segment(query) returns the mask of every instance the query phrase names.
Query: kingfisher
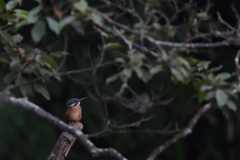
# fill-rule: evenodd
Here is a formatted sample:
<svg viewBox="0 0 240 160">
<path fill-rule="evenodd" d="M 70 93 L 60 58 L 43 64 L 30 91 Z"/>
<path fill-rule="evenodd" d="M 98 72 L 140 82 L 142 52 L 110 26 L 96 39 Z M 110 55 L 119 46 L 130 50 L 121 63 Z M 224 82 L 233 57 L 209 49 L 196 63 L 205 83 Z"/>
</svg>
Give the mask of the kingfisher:
<svg viewBox="0 0 240 160">
<path fill-rule="evenodd" d="M 76 98 L 72 98 L 67 101 L 66 106 L 68 108 L 66 112 L 66 118 L 68 121 L 77 122 L 81 120 L 82 116 L 82 110 L 80 105 L 81 101 L 89 97 L 85 97 L 80 99 Z"/>
</svg>

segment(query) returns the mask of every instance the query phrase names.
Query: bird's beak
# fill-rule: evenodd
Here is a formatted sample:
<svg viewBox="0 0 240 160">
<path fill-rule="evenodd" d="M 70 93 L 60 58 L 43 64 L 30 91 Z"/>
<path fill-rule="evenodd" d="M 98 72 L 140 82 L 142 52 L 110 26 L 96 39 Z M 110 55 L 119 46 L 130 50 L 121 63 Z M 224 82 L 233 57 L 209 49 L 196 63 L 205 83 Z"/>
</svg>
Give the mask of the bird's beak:
<svg viewBox="0 0 240 160">
<path fill-rule="evenodd" d="M 85 97 L 78 100 L 81 101 L 89 97 Z"/>
</svg>

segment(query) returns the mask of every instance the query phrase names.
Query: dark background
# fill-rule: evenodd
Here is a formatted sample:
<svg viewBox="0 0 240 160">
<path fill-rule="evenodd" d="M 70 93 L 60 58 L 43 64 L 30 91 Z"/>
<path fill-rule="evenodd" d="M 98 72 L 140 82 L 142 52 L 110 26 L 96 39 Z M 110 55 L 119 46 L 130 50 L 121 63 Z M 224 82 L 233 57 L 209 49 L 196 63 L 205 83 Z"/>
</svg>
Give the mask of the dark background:
<svg viewBox="0 0 240 160">
<path fill-rule="evenodd" d="M 175 130 L 176 125 L 183 129 L 194 114 L 205 103 L 198 103 L 194 96 L 196 92 L 192 84 L 172 83 L 169 75 L 159 73 L 146 84 L 142 81 L 136 78 L 136 75 L 131 79 L 130 84 L 137 93 L 149 92 L 149 89 L 156 88 L 162 93 L 168 88 L 167 94 L 164 94 L 163 98 L 173 97 L 175 99 L 171 103 L 165 106 L 158 105 L 150 109 L 145 114 L 134 113 L 133 116 L 122 123 L 123 124 L 131 123 L 143 117 L 154 116 L 149 121 L 142 123 L 140 127 L 133 127 L 124 129 L 124 134 L 119 130 L 115 133 L 107 133 L 99 137 L 90 139 L 98 148 L 111 147 L 116 149 L 126 157 L 130 159 L 144 159 L 157 147 L 173 136 L 175 134 L 166 134 L 135 132 L 139 130 L 146 129 L 162 130 L 171 123 L 169 130 Z M 176 142 L 162 153 L 157 159 L 162 160 L 235 160 L 240 159 L 239 150 L 239 137 L 240 133 L 239 122 L 239 111 L 234 113 L 230 111 L 228 119 L 223 115 L 221 111 L 214 107 L 201 118 L 195 127 L 191 135 Z M 37 116 L 31 112 L 17 106 L 8 106 L 0 108 L 0 160 L 15 160 L 28 159 L 41 160 L 47 158 L 58 137 L 62 131 L 50 124 L 45 120 Z M 93 86 L 74 82 L 65 75 L 60 81 L 53 78 L 45 83 L 46 87 L 50 94 L 51 100 L 49 101 L 39 94 L 31 94 L 28 99 L 40 106 L 47 111 L 65 121 L 66 101 L 71 98 L 90 97 L 81 103 L 83 111 L 83 117 L 82 122 L 84 126 L 83 133 L 90 134 L 103 130 L 105 113 L 103 102 L 94 99 L 95 91 Z M 91 62 L 99 53 L 98 46 L 102 43 L 99 34 L 96 33 L 89 23 L 85 25 L 85 35 L 77 34 L 72 28 L 68 27 L 58 37 L 51 31 L 47 28 L 47 34 L 40 43 L 34 45 L 29 30 L 33 25 L 26 25 L 18 31 L 25 37 L 21 45 L 39 48 L 48 52 L 63 50 L 64 42 L 64 35 L 67 34 L 68 40 L 68 56 L 60 72 L 91 67 Z M 222 71 L 226 71 L 231 73 L 235 71 L 234 60 L 238 47 L 231 45 L 227 47 L 207 48 L 204 53 L 192 53 L 192 56 L 201 60 L 207 60 L 212 62 L 211 67 L 222 65 Z M 101 91 L 108 95 L 113 95 L 123 83 L 119 80 L 105 86 L 105 79 L 118 71 L 118 67 L 104 67 L 99 69 L 95 77 L 89 72 L 72 75 L 77 79 L 86 82 L 90 82 L 96 78 Z M 233 2 L 238 9 L 239 1 L 217 0 L 208 13 L 212 18 L 209 23 L 217 19 L 216 12 L 220 12 L 223 19 L 233 26 L 236 25 L 237 21 L 230 6 Z M 126 108 L 117 100 L 108 102 L 108 110 L 110 120 L 119 120 L 133 111 Z M 68 160 L 87 159 L 112 159 L 108 157 L 92 158 L 91 154 L 77 141 L 76 141 L 69 153 Z M 205 8 L 208 2 L 200 0 L 194 3 L 194 9 L 198 12 Z M 28 1 L 24 0 L 20 8 L 29 10 L 38 4 L 33 1 Z M 127 25 L 131 26 L 135 19 L 126 14 L 120 21 Z M 45 6 L 43 16 L 51 15 L 51 3 L 48 1 L 43 1 Z M 93 0 L 87 1 L 91 7 L 98 6 L 102 2 Z M 181 23 L 186 15 L 182 13 L 174 23 L 176 25 Z M 4 77 L 9 71 L 4 68 L 0 70 L 0 77 Z M 22 96 L 17 88 L 13 92 L 17 98 Z M 107 54 L 107 60 L 114 59 L 115 55 Z M 166 13 L 170 12 L 166 4 L 162 6 Z M 4 89 L 4 84 L 0 80 L 0 88 Z M 185 1 L 179 1 L 179 5 L 184 5 Z M 60 63 L 61 57 L 55 60 Z M 164 20 L 158 23 L 165 24 Z"/>
</svg>

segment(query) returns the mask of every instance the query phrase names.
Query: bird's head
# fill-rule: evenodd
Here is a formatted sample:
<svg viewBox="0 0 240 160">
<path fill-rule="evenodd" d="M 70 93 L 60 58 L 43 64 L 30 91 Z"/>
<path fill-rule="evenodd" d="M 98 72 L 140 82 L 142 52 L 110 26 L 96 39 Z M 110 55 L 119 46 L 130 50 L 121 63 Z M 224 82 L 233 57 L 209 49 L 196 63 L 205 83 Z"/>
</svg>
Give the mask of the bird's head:
<svg viewBox="0 0 240 160">
<path fill-rule="evenodd" d="M 80 99 L 76 98 L 72 98 L 67 101 L 66 106 L 67 107 L 72 107 L 73 106 L 80 105 L 81 101 L 89 97 L 85 97 Z"/>
</svg>

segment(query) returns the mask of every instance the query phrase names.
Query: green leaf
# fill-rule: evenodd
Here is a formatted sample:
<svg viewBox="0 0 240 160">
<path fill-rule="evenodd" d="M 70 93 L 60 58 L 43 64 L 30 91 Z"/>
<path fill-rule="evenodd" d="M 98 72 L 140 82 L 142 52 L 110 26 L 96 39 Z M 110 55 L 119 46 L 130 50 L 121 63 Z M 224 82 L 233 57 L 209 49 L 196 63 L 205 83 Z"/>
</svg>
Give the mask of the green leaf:
<svg viewBox="0 0 240 160">
<path fill-rule="evenodd" d="M 9 84 L 13 79 L 12 79 L 15 74 L 14 73 L 10 73 L 6 75 L 3 79 L 3 83 L 5 84 Z"/>
<path fill-rule="evenodd" d="M 25 10 L 18 9 L 14 9 L 15 15 L 17 17 L 21 19 L 26 19 L 28 15 L 28 12 Z"/>
<path fill-rule="evenodd" d="M 115 74 L 111 76 L 107 77 L 106 82 L 106 84 L 108 84 L 116 80 L 119 76 L 118 72 L 117 74 Z"/>
<path fill-rule="evenodd" d="M 39 18 L 38 13 L 41 11 L 42 7 L 41 5 L 38 6 L 29 11 L 27 18 L 27 22 L 30 23 L 35 23 L 38 19 Z"/>
<path fill-rule="evenodd" d="M 221 107 L 225 105 L 228 99 L 228 95 L 222 90 L 221 89 L 217 89 L 215 96 L 215 97 L 217 101 L 218 106 Z"/>
<path fill-rule="evenodd" d="M 55 70 L 57 66 L 56 62 L 53 60 L 53 58 L 48 55 L 44 54 L 42 56 L 43 59 L 42 59 L 45 65 L 49 67 L 51 69 L 53 70 L 51 71 L 55 71 Z"/>
<path fill-rule="evenodd" d="M 13 71 L 15 71 L 19 70 L 21 66 L 20 61 L 19 59 L 15 59 L 10 62 L 10 66 Z"/>
<path fill-rule="evenodd" d="M 137 75 L 139 79 L 142 79 L 144 75 L 143 70 L 142 71 L 141 67 L 138 66 L 133 68 Z"/>
<path fill-rule="evenodd" d="M 188 61 L 185 59 L 181 57 L 177 57 L 178 61 L 184 65 L 187 69 L 191 69 L 191 67 Z"/>
<path fill-rule="evenodd" d="M 138 66 L 138 67 L 142 66 L 143 62 L 143 58 L 145 58 L 145 55 L 141 53 L 135 53 L 137 54 L 133 54 L 131 61 L 131 64 L 134 66 Z"/>
<path fill-rule="evenodd" d="M 116 43 L 107 43 L 109 44 L 105 44 L 103 48 L 106 50 L 112 50 L 125 48 L 120 44 Z"/>
<path fill-rule="evenodd" d="M 71 54 L 70 53 L 62 51 L 56 51 L 58 52 L 54 52 L 50 53 L 50 56 L 55 57 L 62 57 L 63 56 Z"/>
<path fill-rule="evenodd" d="M 28 24 L 29 24 L 27 20 L 23 20 L 15 24 L 16 29 L 18 29 Z"/>
<path fill-rule="evenodd" d="M 23 95 L 26 96 L 32 92 L 32 86 L 29 84 L 21 87 L 20 86 L 20 90 Z M 18 85 L 27 83 L 29 81 L 27 79 L 21 76 L 17 77 L 17 79 L 15 81 L 16 84 Z"/>
<path fill-rule="evenodd" d="M 14 42 L 14 43 L 18 43 L 22 41 L 23 40 L 23 36 L 19 35 L 21 34 L 17 34 L 12 37 Z"/>
<path fill-rule="evenodd" d="M 41 11 L 42 7 L 43 6 L 39 5 L 38 6 L 30 10 L 29 13 L 31 15 L 36 15 Z"/>
<path fill-rule="evenodd" d="M 207 92 L 207 93 L 204 99 L 208 101 L 214 98 L 215 94 L 215 91 L 211 91 Z"/>
<path fill-rule="evenodd" d="M 101 0 L 108 5 L 111 5 L 111 2 L 107 0 Z"/>
<path fill-rule="evenodd" d="M 31 31 L 31 35 L 34 42 L 37 43 L 39 42 L 46 33 L 46 26 L 44 21 L 41 20 L 37 22 L 34 26 Z"/>
<path fill-rule="evenodd" d="M 47 92 L 46 88 L 39 84 L 35 83 L 33 85 L 35 90 L 43 96 L 48 100 L 50 100 L 50 96 L 48 90 Z"/>
<path fill-rule="evenodd" d="M 47 17 L 47 21 L 50 29 L 55 33 L 58 35 L 60 34 L 60 26 L 59 22 L 58 22 L 52 18 L 51 17 Z"/>
<path fill-rule="evenodd" d="M 6 9 L 9 10 L 11 10 L 17 6 L 18 2 L 14 1 L 8 1 L 6 5 Z"/>
<path fill-rule="evenodd" d="M 231 74 L 225 72 L 223 73 L 218 74 L 215 78 L 218 80 L 222 80 L 223 81 L 228 79 L 231 78 Z"/>
<path fill-rule="evenodd" d="M 65 18 L 61 21 L 60 20 L 59 26 L 60 24 L 60 30 L 61 30 L 67 26 L 68 25 L 75 20 L 76 20 L 77 17 L 75 16 L 69 16 Z"/>
<path fill-rule="evenodd" d="M 234 111 L 238 110 L 237 109 L 237 106 L 236 105 L 232 100 L 228 99 L 226 103 L 226 104 L 228 107 L 230 109 Z"/>
<path fill-rule="evenodd" d="M 207 61 L 201 61 L 197 63 L 197 64 L 198 71 L 200 71 L 208 69 L 209 66 L 211 62 Z"/>
<path fill-rule="evenodd" d="M 101 30 L 99 30 L 99 33 L 103 36 L 107 38 L 111 37 L 110 36 L 108 33 Z"/>
<path fill-rule="evenodd" d="M 121 73 L 122 73 L 123 77 L 126 78 L 130 78 L 132 74 L 132 70 L 128 68 L 124 68 Z"/>
<path fill-rule="evenodd" d="M 142 79 L 146 84 L 152 77 L 152 75 L 146 70 L 141 68 L 141 72 L 143 73 Z"/>
<path fill-rule="evenodd" d="M 213 89 L 213 86 L 209 85 L 202 85 L 200 90 L 203 92 L 206 91 Z"/>
<path fill-rule="evenodd" d="M 124 59 L 120 57 L 117 57 L 115 60 L 116 62 L 124 64 L 126 63 Z"/>
<path fill-rule="evenodd" d="M 40 68 L 39 70 L 41 75 L 43 76 L 46 75 L 52 75 L 53 73 L 53 72 L 43 68 Z"/>
<path fill-rule="evenodd" d="M 184 79 L 183 75 L 180 73 L 182 72 L 180 72 L 176 69 L 175 68 L 171 68 L 171 72 L 176 79 L 180 81 L 183 81 Z"/>
<path fill-rule="evenodd" d="M 206 94 L 202 92 L 201 92 L 198 94 L 198 100 L 199 102 L 203 102 L 204 98 L 205 100 Z M 215 97 L 215 94 L 214 95 Z"/>
<path fill-rule="evenodd" d="M 104 26 L 103 19 L 100 15 L 93 12 L 92 15 L 92 21 L 96 24 L 103 27 Z"/>
<path fill-rule="evenodd" d="M 34 0 L 40 4 L 42 4 L 42 0 Z"/>
<path fill-rule="evenodd" d="M 36 54 L 35 60 L 36 62 L 43 66 L 44 65 L 44 61 L 42 57 L 42 54 L 38 54 L 37 56 Z"/>
<path fill-rule="evenodd" d="M 208 70 L 206 71 L 209 73 L 210 73 L 218 71 L 221 69 L 222 69 L 222 65 L 219 66 Z"/>
<path fill-rule="evenodd" d="M 4 11 L 6 7 L 6 3 L 2 0 L 0 0 L 0 12 L 3 12 Z"/>
<path fill-rule="evenodd" d="M 86 12 L 88 8 L 88 4 L 86 0 L 80 0 L 80 1 L 74 4 L 73 3 L 73 7 L 83 13 L 85 13 Z"/>
<path fill-rule="evenodd" d="M 146 57 L 145 56 L 145 55 L 141 53 L 137 53 L 133 55 L 133 59 L 137 61 L 140 60 L 141 60 Z"/>
<path fill-rule="evenodd" d="M 71 27 L 78 33 L 82 34 L 83 36 L 84 32 L 83 23 L 81 21 L 77 20 L 76 20 L 71 23 Z"/>
<path fill-rule="evenodd" d="M 150 68 L 150 74 L 154 75 L 155 74 L 161 71 L 163 67 L 161 66 L 163 65 L 157 65 Z"/>
<path fill-rule="evenodd" d="M 189 77 L 189 72 L 183 67 L 179 67 L 178 69 L 186 79 L 187 78 Z"/>
<path fill-rule="evenodd" d="M 22 87 L 20 87 L 20 89 L 21 93 L 25 96 L 26 96 L 32 92 L 32 86 L 30 84 Z"/>
<path fill-rule="evenodd" d="M 159 23 L 155 22 L 154 21 L 153 26 L 156 30 L 160 30 L 161 29 L 161 25 Z"/>
<path fill-rule="evenodd" d="M 11 45 L 15 44 L 14 43 L 12 36 L 8 33 L 4 31 L 0 30 L 0 37 L 1 35 L 3 39 Z"/>
</svg>

